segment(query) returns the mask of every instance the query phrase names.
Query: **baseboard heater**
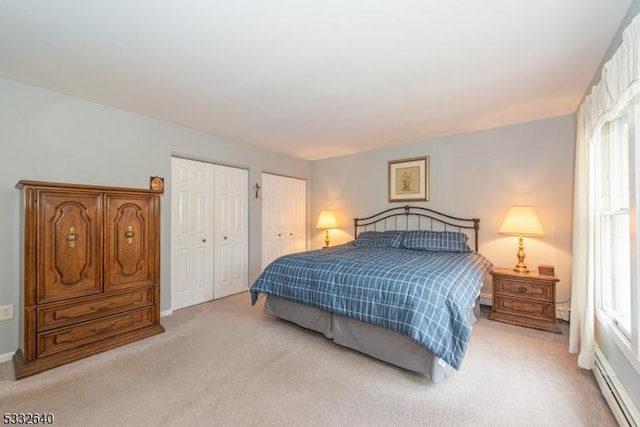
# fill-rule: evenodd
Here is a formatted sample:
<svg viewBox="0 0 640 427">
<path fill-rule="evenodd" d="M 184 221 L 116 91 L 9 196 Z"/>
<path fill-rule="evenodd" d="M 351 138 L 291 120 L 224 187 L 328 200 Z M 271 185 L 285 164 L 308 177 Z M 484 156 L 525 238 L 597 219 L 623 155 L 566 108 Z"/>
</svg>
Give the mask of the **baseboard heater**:
<svg viewBox="0 0 640 427">
<path fill-rule="evenodd" d="M 613 371 L 606 358 L 598 348 L 596 348 L 596 354 L 594 372 L 595 377 L 600 389 L 620 426 L 627 427 L 640 427 L 640 414 L 637 408 L 629 397 Z"/>
</svg>

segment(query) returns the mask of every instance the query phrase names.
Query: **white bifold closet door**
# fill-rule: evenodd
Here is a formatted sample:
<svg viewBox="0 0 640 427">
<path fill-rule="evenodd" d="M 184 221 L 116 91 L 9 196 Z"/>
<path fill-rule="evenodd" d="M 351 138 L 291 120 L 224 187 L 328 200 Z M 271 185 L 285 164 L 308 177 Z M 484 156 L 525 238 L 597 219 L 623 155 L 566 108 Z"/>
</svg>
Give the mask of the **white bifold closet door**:
<svg viewBox="0 0 640 427">
<path fill-rule="evenodd" d="M 306 251 L 306 180 L 265 173 L 262 173 L 262 266 L 263 270 L 267 265 L 280 256 L 291 253 Z"/>
<path fill-rule="evenodd" d="M 248 214 L 247 210 L 248 202 L 248 170 L 216 165 L 214 170 L 215 194 L 214 209 L 215 215 L 214 238 L 215 242 L 214 253 L 215 262 L 214 269 L 214 298 L 219 298 L 248 290 Z"/>
<path fill-rule="evenodd" d="M 171 287 L 172 291 L 172 309 L 178 309 L 244 291 L 248 288 L 248 170 L 172 157 L 171 209 L 172 259 Z"/>
</svg>

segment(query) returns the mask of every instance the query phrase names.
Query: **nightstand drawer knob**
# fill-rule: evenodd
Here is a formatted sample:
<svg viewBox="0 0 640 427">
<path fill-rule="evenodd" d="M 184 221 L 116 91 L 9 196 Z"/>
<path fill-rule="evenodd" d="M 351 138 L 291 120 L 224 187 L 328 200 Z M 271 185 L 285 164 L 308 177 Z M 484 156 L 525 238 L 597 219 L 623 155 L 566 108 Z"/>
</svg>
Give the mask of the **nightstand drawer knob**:
<svg viewBox="0 0 640 427">
<path fill-rule="evenodd" d="M 524 293 L 527 292 L 527 287 L 523 286 L 522 286 L 518 288 L 518 292 L 520 293 Z"/>
</svg>

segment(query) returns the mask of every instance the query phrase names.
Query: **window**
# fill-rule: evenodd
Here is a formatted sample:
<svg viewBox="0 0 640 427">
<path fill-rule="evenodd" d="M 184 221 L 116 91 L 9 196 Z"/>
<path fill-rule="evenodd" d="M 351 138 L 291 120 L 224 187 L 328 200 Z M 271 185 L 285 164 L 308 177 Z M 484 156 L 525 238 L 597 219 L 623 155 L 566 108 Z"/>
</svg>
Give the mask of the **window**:
<svg viewBox="0 0 640 427">
<path fill-rule="evenodd" d="M 637 101 L 634 101 L 613 120 L 604 125 L 594 140 L 591 155 L 591 159 L 595 173 L 591 184 L 594 190 L 593 207 L 596 221 L 595 246 L 595 254 L 596 260 L 594 270 L 597 295 L 596 302 L 599 316 L 610 324 L 620 335 L 624 344 L 637 358 L 639 354 L 638 343 L 638 278 L 636 273 L 639 264 L 634 246 L 638 244 L 635 234 L 637 219 L 636 207 L 638 186 L 636 183 L 639 177 L 636 173 L 637 160 L 635 155 L 638 144 L 635 130 L 638 112 Z"/>
</svg>

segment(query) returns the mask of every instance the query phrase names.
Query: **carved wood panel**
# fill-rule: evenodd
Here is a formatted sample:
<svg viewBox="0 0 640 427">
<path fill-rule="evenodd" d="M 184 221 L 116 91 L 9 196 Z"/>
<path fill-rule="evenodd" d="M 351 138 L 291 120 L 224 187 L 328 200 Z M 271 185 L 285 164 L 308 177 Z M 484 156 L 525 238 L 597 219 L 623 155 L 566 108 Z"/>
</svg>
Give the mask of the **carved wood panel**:
<svg viewBox="0 0 640 427">
<path fill-rule="evenodd" d="M 108 262 L 105 266 L 105 291 L 154 283 L 155 267 L 154 236 L 150 231 L 155 230 L 156 226 L 153 222 L 155 217 L 151 215 L 153 202 L 152 198 L 106 195 L 106 224 L 105 237 Z"/>
<path fill-rule="evenodd" d="M 42 213 L 38 248 L 43 267 L 40 272 L 41 276 L 38 281 L 38 301 L 44 302 L 102 293 L 101 277 L 102 243 L 100 237 L 101 222 L 99 212 L 100 194 L 73 194 L 41 192 L 39 198 L 40 208 Z"/>
</svg>

